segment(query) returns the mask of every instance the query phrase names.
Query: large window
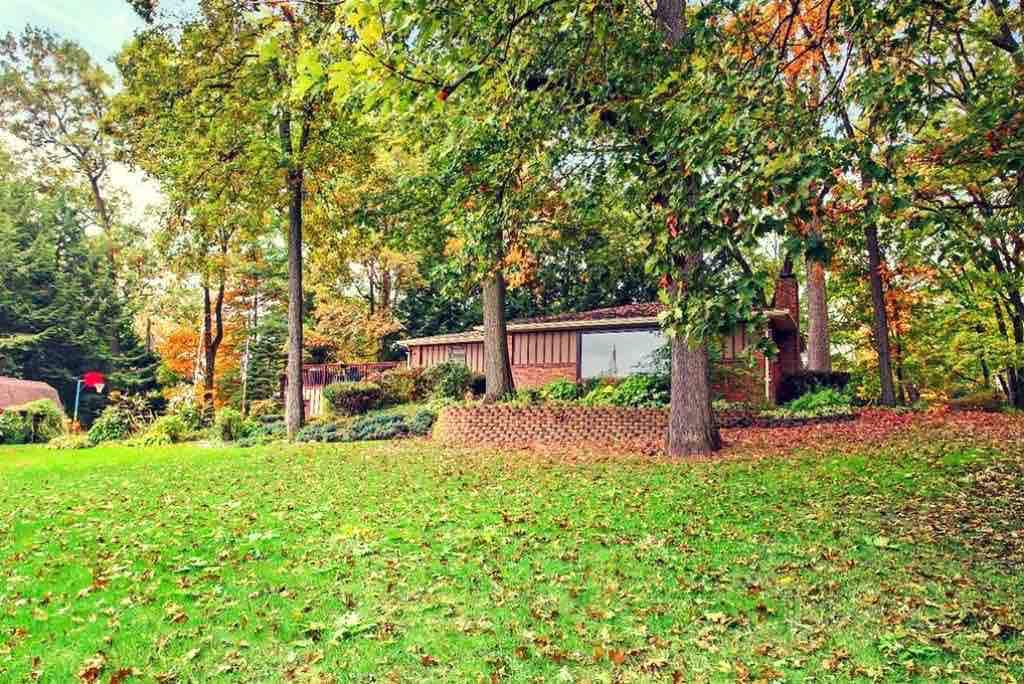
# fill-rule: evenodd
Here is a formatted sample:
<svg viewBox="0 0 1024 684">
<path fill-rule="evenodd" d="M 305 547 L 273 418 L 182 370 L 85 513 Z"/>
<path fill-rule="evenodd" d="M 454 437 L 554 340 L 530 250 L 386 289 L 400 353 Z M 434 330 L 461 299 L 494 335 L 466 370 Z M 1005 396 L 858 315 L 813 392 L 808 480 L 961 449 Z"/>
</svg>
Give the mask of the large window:
<svg viewBox="0 0 1024 684">
<path fill-rule="evenodd" d="M 581 374 L 584 379 L 598 377 L 623 377 L 634 373 L 654 371 L 658 350 L 668 342 L 659 330 L 632 331 L 591 333 L 583 333 L 581 337 Z"/>
</svg>

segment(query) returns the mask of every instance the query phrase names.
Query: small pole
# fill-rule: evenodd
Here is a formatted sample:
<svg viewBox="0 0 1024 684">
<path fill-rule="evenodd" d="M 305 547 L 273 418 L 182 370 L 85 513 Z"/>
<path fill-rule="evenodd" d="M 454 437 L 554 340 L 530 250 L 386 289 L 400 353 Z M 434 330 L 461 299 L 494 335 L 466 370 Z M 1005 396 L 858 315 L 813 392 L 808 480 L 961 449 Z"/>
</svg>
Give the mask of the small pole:
<svg viewBox="0 0 1024 684">
<path fill-rule="evenodd" d="M 78 422 L 79 402 L 81 389 L 83 381 L 81 379 L 77 379 L 76 384 L 76 392 L 74 412 L 74 422 L 77 423 Z"/>
</svg>

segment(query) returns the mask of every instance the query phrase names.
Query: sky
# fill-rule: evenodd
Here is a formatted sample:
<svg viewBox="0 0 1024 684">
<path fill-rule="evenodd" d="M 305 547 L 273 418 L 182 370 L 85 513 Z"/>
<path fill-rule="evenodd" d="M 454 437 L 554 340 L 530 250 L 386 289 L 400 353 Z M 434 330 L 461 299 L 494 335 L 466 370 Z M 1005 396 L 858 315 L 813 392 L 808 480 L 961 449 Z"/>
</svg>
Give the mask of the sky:
<svg viewBox="0 0 1024 684">
<path fill-rule="evenodd" d="M 116 70 L 111 59 L 136 31 L 144 27 L 144 22 L 138 17 L 125 0 L 0 0 L 0 34 L 19 33 L 28 25 L 49 29 L 82 45 L 96 61 L 115 76 Z M 127 191 L 132 203 L 131 217 L 138 221 L 144 221 L 146 208 L 159 203 L 161 198 L 158 188 L 142 175 L 123 166 L 118 165 L 111 169 L 111 180 L 114 185 Z M 181 4 L 189 0 L 172 0 L 166 4 Z"/>
<path fill-rule="evenodd" d="M 3 8 L 0 12 L 0 33 L 14 32 L 19 34 L 27 24 L 49 29 L 63 36 L 73 39 L 89 51 L 95 59 L 109 70 L 114 71 L 110 61 L 113 56 L 144 24 L 125 0 L 2 0 Z"/>
</svg>

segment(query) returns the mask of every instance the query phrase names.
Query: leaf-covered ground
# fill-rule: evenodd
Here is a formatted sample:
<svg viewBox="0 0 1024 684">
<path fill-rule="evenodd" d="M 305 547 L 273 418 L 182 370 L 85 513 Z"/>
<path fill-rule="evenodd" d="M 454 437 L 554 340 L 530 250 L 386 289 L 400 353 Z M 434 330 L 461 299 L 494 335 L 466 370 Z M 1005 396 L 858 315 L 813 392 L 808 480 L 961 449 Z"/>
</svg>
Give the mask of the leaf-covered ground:
<svg viewBox="0 0 1024 684">
<path fill-rule="evenodd" d="M 819 430 L 813 449 L 770 458 L 732 458 L 720 463 L 680 464 L 641 458 L 559 460 L 542 456 L 442 450 L 428 442 L 255 449 L 113 447 L 73 453 L 0 446 L 0 681 L 290 681 L 801 681 L 864 680 L 1019 681 L 1024 679 L 1024 449 L 1010 428 L 968 429 L 949 420 L 950 429 L 922 425 L 857 445 Z"/>
</svg>

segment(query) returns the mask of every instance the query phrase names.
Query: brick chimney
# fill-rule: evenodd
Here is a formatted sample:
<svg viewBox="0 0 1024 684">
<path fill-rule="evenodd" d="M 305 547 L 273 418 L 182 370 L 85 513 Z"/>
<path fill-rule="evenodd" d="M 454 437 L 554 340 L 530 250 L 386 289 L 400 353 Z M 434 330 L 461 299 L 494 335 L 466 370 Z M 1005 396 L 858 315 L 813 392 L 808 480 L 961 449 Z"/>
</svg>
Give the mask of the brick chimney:
<svg viewBox="0 0 1024 684">
<path fill-rule="evenodd" d="M 779 309 L 784 309 L 789 311 L 799 332 L 800 313 L 799 306 L 799 287 L 797 279 L 793 272 L 791 259 L 787 257 L 777 279 L 772 302 L 772 308 Z"/>
</svg>

